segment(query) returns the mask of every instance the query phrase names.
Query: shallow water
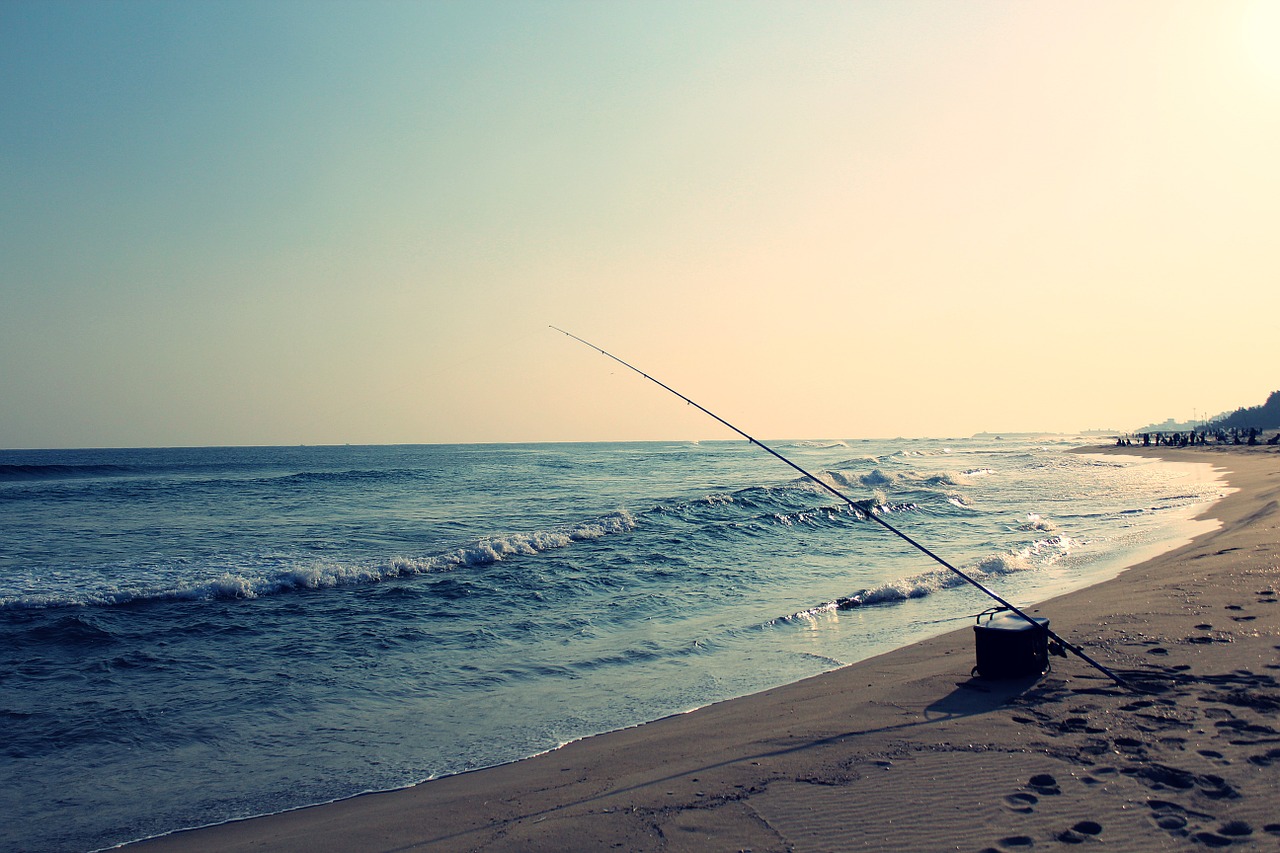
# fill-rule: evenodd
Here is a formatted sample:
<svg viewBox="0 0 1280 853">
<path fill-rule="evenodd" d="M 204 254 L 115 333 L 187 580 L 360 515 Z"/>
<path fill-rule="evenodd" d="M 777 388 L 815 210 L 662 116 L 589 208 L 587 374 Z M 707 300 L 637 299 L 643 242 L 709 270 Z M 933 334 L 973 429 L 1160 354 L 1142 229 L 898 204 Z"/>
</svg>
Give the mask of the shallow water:
<svg viewBox="0 0 1280 853">
<path fill-rule="evenodd" d="M 0 847 L 15 850 L 85 850 L 185 827 L 300 806 L 516 759 L 577 739 L 806 677 L 961 625 L 992 602 L 885 531 L 746 442 L 42 451 L 0 452 L 0 803 Z M 860 501 L 871 498 L 884 518 L 1021 605 L 1110 576 L 1141 551 L 1190 536 L 1189 518 L 1222 492 L 1209 467 L 1067 453 L 1081 438 L 1057 436 L 1002 439 L 778 442 L 772 446 Z M 865 607 L 835 611 L 827 602 L 859 592 Z"/>
</svg>

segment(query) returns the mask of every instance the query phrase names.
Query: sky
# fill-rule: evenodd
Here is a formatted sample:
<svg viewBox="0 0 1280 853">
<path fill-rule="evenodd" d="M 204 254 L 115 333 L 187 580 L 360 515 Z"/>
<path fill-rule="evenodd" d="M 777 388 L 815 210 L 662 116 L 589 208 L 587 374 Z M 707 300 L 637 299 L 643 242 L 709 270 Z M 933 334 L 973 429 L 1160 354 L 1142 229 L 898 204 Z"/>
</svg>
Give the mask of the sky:
<svg viewBox="0 0 1280 853">
<path fill-rule="evenodd" d="M 1128 429 L 1260 404 L 1280 383 L 1280 2 L 1070 1 L 555 2 L 5 0 L 0 6 L 0 448 L 718 439 L 735 435 L 642 377 L 548 327 L 555 325 L 606 349 L 759 438 L 956 437 L 986 432 Z"/>
</svg>

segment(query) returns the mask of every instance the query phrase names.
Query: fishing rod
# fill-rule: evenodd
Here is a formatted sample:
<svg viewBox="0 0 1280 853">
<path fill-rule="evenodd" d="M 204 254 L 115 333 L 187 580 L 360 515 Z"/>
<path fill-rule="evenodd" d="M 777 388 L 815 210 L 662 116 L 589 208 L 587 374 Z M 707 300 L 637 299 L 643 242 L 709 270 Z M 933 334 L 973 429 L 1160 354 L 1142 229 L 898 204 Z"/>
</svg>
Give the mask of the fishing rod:
<svg viewBox="0 0 1280 853">
<path fill-rule="evenodd" d="M 970 575 L 961 570 L 876 514 L 873 501 L 856 501 L 788 458 L 713 412 L 671 387 L 615 355 L 561 328 L 551 325 L 550 328 L 567 336 L 613 360 L 681 399 L 790 467 L 847 505 L 857 513 L 863 514 L 878 524 L 985 594 L 1007 610 L 1029 623 L 1034 629 L 1041 630 L 1062 649 L 1069 651 L 1120 686 L 1132 689 L 1126 681 L 1106 667 L 1094 660 L 1081 648 L 1069 642 L 1033 618 Z"/>
</svg>

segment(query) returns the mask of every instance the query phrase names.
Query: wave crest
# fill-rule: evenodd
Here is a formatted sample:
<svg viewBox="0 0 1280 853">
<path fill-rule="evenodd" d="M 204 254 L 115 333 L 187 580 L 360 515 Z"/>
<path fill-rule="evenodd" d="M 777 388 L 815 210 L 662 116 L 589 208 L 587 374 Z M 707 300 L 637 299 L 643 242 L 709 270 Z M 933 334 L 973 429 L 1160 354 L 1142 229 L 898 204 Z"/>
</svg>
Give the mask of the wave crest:
<svg viewBox="0 0 1280 853">
<path fill-rule="evenodd" d="M 563 530 L 525 532 L 487 538 L 445 553 L 421 557 L 394 557 L 384 563 L 365 565 L 318 562 L 291 565 L 281 570 L 265 572 L 225 572 L 217 577 L 167 589 L 109 588 L 82 592 L 75 596 L 54 594 L 36 595 L 0 599 L 0 609 L 38 609 L 65 606 L 106 606 L 155 601 L 242 600 L 299 590 L 322 589 L 379 582 L 391 579 L 492 564 L 515 556 L 530 556 L 634 529 L 637 523 L 629 511 L 622 509 L 604 516 Z"/>
<path fill-rule="evenodd" d="M 1033 512 L 1029 512 L 1023 520 L 1017 525 L 1017 529 L 1027 531 L 1039 531 L 1052 532 L 1058 529 L 1055 523 Z"/>
<path fill-rule="evenodd" d="M 937 592 L 965 585 L 967 581 L 959 575 L 945 569 L 938 569 L 898 579 L 800 611 L 775 621 L 811 620 L 830 612 L 877 605 L 898 603 L 927 596 Z M 1065 549 L 1070 542 L 1063 537 L 1054 537 L 1031 546 L 1017 553 L 992 554 L 985 557 L 966 573 L 978 581 L 1034 569 L 1031 556 L 1041 556 L 1044 550 Z"/>
</svg>

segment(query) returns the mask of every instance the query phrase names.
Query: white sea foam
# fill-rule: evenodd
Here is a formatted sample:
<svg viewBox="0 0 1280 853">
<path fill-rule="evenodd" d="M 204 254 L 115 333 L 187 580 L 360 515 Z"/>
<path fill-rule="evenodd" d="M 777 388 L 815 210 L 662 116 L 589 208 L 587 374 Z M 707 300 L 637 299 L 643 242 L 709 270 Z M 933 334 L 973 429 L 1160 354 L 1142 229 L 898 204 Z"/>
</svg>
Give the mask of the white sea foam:
<svg viewBox="0 0 1280 853">
<path fill-rule="evenodd" d="M 1025 553 L 1013 554 L 991 554 L 980 560 L 976 568 L 984 577 L 991 577 L 1029 570 L 1034 567 Z"/>
<path fill-rule="evenodd" d="M 869 471 L 862 472 L 841 470 L 823 471 L 818 476 L 825 482 L 831 485 L 855 488 L 930 489 L 940 489 L 950 486 L 964 486 L 971 485 L 970 477 L 975 472 L 961 472 L 923 473 L 915 470 L 899 471 L 887 471 L 877 466 Z M 975 476 L 986 476 L 982 472 Z"/>
<path fill-rule="evenodd" d="M 863 605 L 900 601 L 923 597 L 942 590 L 956 587 L 968 583 L 958 575 L 946 570 L 935 570 L 910 577 L 899 579 L 864 592 L 860 597 Z M 976 568 L 969 573 L 978 580 L 1032 569 L 1032 563 L 1022 554 L 991 554 L 980 560 Z"/>
<path fill-rule="evenodd" d="M 0 608 L 24 609 L 63 606 L 115 605 L 152 600 L 192 600 L 251 599 L 293 590 L 322 589 L 384 581 L 389 579 L 487 565 L 518 556 L 530 556 L 634 529 L 637 521 L 628 510 L 621 509 L 606 516 L 562 530 L 536 531 L 487 538 L 445 553 L 420 557 L 394 557 L 383 563 L 367 565 L 319 561 L 294 563 L 273 570 L 227 571 L 211 579 L 194 581 L 169 588 L 106 585 L 62 593 L 46 592 L 0 598 Z"/>
<path fill-rule="evenodd" d="M 1057 525 L 1036 513 L 1031 512 L 1026 515 L 1025 519 L 1017 525 L 1017 529 L 1029 531 L 1042 531 L 1051 532 L 1057 530 Z"/>
<path fill-rule="evenodd" d="M 1043 563 L 1054 563 L 1059 561 L 1070 553 L 1076 544 L 1075 540 L 1063 535 L 1055 535 L 1050 537 L 1033 542 L 1021 551 L 1021 555 L 1028 559 L 1034 558 Z"/>
<path fill-rule="evenodd" d="M 967 583 L 961 576 L 943 568 L 897 579 L 868 589 L 861 590 L 849 596 L 812 607 L 782 618 L 784 621 L 814 619 L 838 610 L 867 606 L 896 603 L 925 597 L 940 591 L 961 586 Z M 1018 553 L 991 554 L 982 559 L 966 573 L 978 581 L 1035 569 L 1033 558 L 1050 554 L 1055 557 L 1064 553 L 1068 544 L 1062 537 L 1055 537 L 1032 544 Z"/>
</svg>

